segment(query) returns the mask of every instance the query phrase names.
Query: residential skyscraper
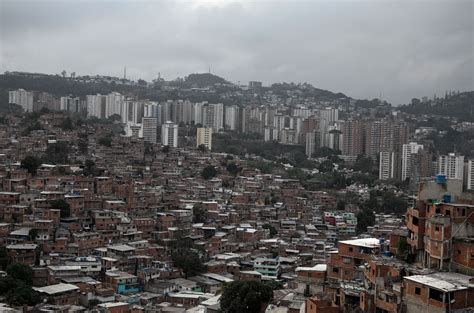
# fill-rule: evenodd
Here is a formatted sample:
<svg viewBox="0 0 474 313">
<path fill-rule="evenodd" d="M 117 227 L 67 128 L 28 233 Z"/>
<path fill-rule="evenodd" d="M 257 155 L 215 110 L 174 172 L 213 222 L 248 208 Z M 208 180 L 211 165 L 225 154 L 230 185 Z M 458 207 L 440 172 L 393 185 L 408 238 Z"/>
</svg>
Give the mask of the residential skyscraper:
<svg viewBox="0 0 474 313">
<path fill-rule="evenodd" d="M 467 189 L 470 190 L 474 190 L 474 160 L 470 160 L 468 161 L 467 174 Z"/>
<path fill-rule="evenodd" d="M 19 90 L 9 91 L 9 103 L 16 104 L 21 106 L 25 112 L 33 112 L 33 104 L 34 96 L 33 92 L 29 92 L 23 89 L 17 89 Z"/>
<path fill-rule="evenodd" d="M 107 118 L 115 114 L 121 116 L 122 118 L 123 111 L 122 113 L 122 108 L 124 100 L 124 96 L 117 92 L 113 92 L 105 96 L 107 97 L 106 98 L 105 113 L 105 118 Z"/>
<path fill-rule="evenodd" d="M 395 152 L 391 152 L 385 151 L 384 152 L 380 152 L 379 175 L 379 179 L 381 180 L 396 179 L 397 177 L 397 168 L 398 168 L 397 164 L 398 160 L 397 155 Z"/>
<path fill-rule="evenodd" d="M 196 147 L 199 147 L 200 145 L 204 145 L 210 152 L 212 149 L 212 132 L 213 132 L 212 128 L 197 128 L 196 143 Z"/>
<path fill-rule="evenodd" d="M 315 131 L 310 132 L 306 133 L 305 152 L 308 157 L 312 157 L 316 150 L 319 146 L 319 138 L 320 140 L 319 132 L 315 130 Z"/>
<path fill-rule="evenodd" d="M 340 128 L 343 134 L 342 147 L 341 151 L 343 155 L 356 156 L 363 154 L 364 150 L 364 123 L 360 120 L 351 118 L 340 123 L 341 127 Z"/>
<path fill-rule="evenodd" d="M 63 111 L 67 111 L 73 113 L 78 113 L 82 111 L 81 101 L 79 97 L 71 97 L 67 96 L 69 97 L 60 97 L 60 110 Z"/>
<path fill-rule="evenodd" d="M 464 172 L 464 156 L 458 155 L 454 153 L 450 153 L 446 155 L 439 156 L 438 161 L 438 174 L 446 175 L 446 178 L 451 179 L 458 179 L 463 180 Z"/>
<path fill-rule="evenodd" d="M 174 148 L 178 147 L 178 125 L 170 121 L 166 121 L 162 126 L 161 133 L 161 141 L 163 146 L 176 147 Z"/>
<path fill-rule="evenodd" d="M 225 128 L 228 130 L 236 131 L 238 130 L 239 120 L 239 109 L 241 109 L 237 106 L 233 105 L 234 106 L 227 106 L 225 109 Z"/>
<path fill-rule="evenodd" d="M 157 141 L 157 132 L 158 122 L 156 117 L 143 117 L 142 120 L 142 131 L 143 137 L 145 142 L 156 143 Z"/>
<path fill-rule="evenodd" d="M 90 117 L 95 117 L 101 119 L 106 118 L 105 112 L 106 102 L 106 97 L 107 96 L 98 94 L 96 95 L 87 95 L 86 99 L 87 111 L 87 116 Z"/>
<path fill-rule="evenodd" d="M 328 147 L 329 143 L 328 130 L 329 126 L 333 126 L 334 122 L 338 120 L 339 116 L 339 111 L 338 109 L 327 107 L 329 108 L 321 109 L 319 112 L 319 117 L 320 137 L 321 135 L 320 142 L 320 146 L 323 147 Z"/>
<path fill-rule="evenodd" d="M 423 145 L 418 144 L 414 142 L 412 142 L 408 144 L 403 144 L 402 149 L 402 157 L 401 180 L 404 181 L 408 178 L 412 177 L 413 155 L 418 154 L 419 151 L 423 150 Z"/>
</svg>

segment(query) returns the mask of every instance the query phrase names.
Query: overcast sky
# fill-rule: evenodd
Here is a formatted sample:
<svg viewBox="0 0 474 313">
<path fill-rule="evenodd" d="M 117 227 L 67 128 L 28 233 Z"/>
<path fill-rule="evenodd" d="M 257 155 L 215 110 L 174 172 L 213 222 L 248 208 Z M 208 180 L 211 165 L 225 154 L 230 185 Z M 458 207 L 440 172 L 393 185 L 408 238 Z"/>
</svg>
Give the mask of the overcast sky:
<svg viewBox="0 0 474 313">
<path fill-rule="evenodd" d="M 96 74 L 121 76 L 126 65 L 128 78 L 150 80 L 157 77 L 158 71 L 166 79 L 172 79 L 196 72 L 206 72 L 211 66 L 211 72 L 234 82 L 246 83 L 250 80 L 262 81 L 266 84 L 285 81 L 308 82 L 317 87 L 343 93 L 355 98 L 374 98 L 379 96 L 395 104 L 408 102 L 413 97 L 444 95 L 445 90 L 474 90 L 474 13 L 472 0 L 447 1 L 425 0 L 393 1 L 375 0 L 371 1 L 249 0 L 104 1 L 0 0 L 0 71 L 25 71 L 55 73 L 76 71 L 77 75 Z"/>
</svg>

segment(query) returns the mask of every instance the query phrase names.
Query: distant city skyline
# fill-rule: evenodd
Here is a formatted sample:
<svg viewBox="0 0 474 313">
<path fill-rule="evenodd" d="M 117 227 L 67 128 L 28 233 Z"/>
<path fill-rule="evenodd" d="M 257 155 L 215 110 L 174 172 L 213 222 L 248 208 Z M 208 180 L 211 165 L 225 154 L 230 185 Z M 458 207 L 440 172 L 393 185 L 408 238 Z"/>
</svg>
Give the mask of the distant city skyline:
<svg viewBox="0 0 474 313">
<path fill-rule="evenodd" d="M 129 79 L 155 80 L 159 72 L 167 81 L 193 73 L 211 72 L 232 82 L 262 81 L 265 85 L 281 82 L 309 83 L 319 88 L 342 93 L 354 98 L 363 99 L 381 98 L 395 105 L 409 102 L 411 98 L 443 96 L 446 90 L 471 90 L 474 83 L 473 3 L 469 1 L 380 1 L 344 1 L 339 2 L 319 1 L 234 1 L 230 0 L 146 1 L 142 2 L 122 1 L 118 4 L 105 1 L 21 1 L 0 0 L 1 71 L 24 71 L 49 73 L 74 72 L 78 75 L 108 75 L 122 77 L 125 65 Z"/>
</svg>

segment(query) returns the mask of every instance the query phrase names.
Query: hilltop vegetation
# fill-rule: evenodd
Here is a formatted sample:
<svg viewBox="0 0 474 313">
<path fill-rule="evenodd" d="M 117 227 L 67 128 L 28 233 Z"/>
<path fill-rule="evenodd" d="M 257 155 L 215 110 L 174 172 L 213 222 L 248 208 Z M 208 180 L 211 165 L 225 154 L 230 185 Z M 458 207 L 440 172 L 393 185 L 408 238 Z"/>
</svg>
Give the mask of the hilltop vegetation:
<svg viewBox="0 0 474 313">
<path fill-rule="evenodd" d="M 456 93 L 452 95 L 448 95 L 444 98 L 439 98 L 423 102 L 418 99 L 412 99 L 411 104 L 399 107 L 402 111 L 413 114 L 428 114 L 452 117 L 458 118 L 461 121 L 467 121 L 474 122 L 474 91 L 470 91 L 468 92 Z"/>
</svg>

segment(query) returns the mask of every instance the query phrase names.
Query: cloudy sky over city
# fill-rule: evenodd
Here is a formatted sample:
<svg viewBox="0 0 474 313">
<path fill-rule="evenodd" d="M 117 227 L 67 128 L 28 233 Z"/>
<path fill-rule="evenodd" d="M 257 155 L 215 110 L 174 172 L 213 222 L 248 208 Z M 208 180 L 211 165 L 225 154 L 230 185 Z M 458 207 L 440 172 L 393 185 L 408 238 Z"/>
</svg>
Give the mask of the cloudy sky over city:
<svg viewBox="0 0 474 313">
<path fill-rule="evenodd" d="M 267 84 L 284 81 L 309 82 L 317 87 L 343 93 L 355 98 L 374 98 L 379 96 L 395 104 L 405 103 L 414 97 L 441 95 L 447 90 L 472 90 L 474 85 L 474 25 L 473 1 L 383 1 L 239 0 L 113 1 L 92 1 L 0 0 L 0 71 L 25 71 L 51 73 L 75 72 L 79 75 L 104 75 L 121 76 L 126 65 L 128 78 L 152 80 L 160 73 L 167 80 L 197 72 L 211 72 L 234 82 L 246 83 L 250 80 L 259 80 Z"/>
</svg>

